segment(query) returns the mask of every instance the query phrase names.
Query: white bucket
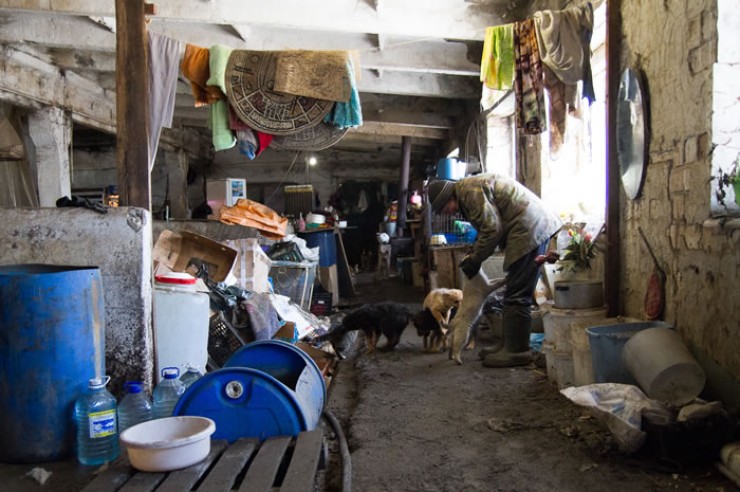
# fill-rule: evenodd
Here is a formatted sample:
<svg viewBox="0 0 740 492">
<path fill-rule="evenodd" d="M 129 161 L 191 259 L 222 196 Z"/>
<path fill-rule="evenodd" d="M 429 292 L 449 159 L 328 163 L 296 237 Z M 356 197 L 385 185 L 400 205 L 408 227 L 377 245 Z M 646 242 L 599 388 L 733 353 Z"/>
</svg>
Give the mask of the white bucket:
<svg viewBox="0 0 740 492">
<path fill-rule="evenodd" d="M 553 344 L 545 341 L 542 346 L 542 351 L 545 356 L 548 379 L 556 383 L 560 389 L 575 385 L 574 376 L 574 367 L 572 353 L 555 350 Z"/>
<path fill-rule="evenodd" d="M 556 351 L 572 353 L 570 337 L 570 326 L 572 322 L 589 323 L 597 324 L 606 317 L 607 309 L 604 307 L 592 309 L 564 309 L 548 308 L 543 317 L 543 325 L 545 336 L 545 340 L 553 344 Z"/>
<path fill-rule="evenodd" d="M 628 369 L 648 396 L 667 403 L 679 406 L 683 405 L 698 397 L 704 387 L 706 379 L 704 371 L 688 350 L 677 331 L 666 328 L 649 328 L 636 333 L 627 341 L 622 352 L 622 359 Z"/>
</svg>

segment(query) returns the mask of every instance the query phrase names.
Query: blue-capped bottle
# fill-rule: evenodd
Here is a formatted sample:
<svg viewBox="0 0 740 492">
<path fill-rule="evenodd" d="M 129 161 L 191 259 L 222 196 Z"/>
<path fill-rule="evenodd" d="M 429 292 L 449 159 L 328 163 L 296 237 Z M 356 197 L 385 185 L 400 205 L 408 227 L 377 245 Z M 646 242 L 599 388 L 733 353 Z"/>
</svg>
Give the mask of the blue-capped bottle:
<svg viewBox="0 0 740 492">
<path fill-rule="evenodd" d="M 125 430 L 139 423 L 146 421 L 151 420 L 153 415 L 152 405 L 144 389 L 143 383 L 138 381 L 129 381 L 124 384 L 127 393 L 122 399 L 118 406 L 118 430 L 120 435 Z"/>
<path fill-rule="evenodd" d="M 183 384 L 184 388 L 186 389 L 194 382 L 204 375 L 200 371 L 200 366 L 197 364 L 190 364 L 186 364 L 186 370 L 180 378 L 180 380 Z"/>
<path fill-rule="evenodd" d="M 105 387 L 110 380 L 109 376 L 89 380 L 88 392 L 75 402 L 75 418 L 77 429 L 77 453 L 78 461 L 84 465 L 101 465 L 117 458 L 120 452 L 117 429 L 116 409 L 117 410 L 115 397 Z"/>
<path fill-rule="evenodd" d="M 185 392 L 185 387 L 178 378 L 179 374 L 179 369 L 175 367 L 167 367 L 161 370 L 163 379 L 156 385 L 153 391 L 153 418 L 155 419 L 168 417 L 172 416 L 174 408 L 180 397 Z"/>
</svg>

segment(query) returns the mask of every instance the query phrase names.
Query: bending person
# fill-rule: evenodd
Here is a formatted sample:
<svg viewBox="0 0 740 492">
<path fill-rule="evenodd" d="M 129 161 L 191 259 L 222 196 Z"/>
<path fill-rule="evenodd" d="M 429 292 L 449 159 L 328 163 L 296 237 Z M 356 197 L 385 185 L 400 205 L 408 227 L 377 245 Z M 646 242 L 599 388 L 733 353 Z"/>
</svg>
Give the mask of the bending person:
<svg viewBox="0 0 740 492">
<path fill-rule="evenodd" d="M 428 198 L 432 208 L 437 213 L 453 214 L 460 211 L 479 233 L 470 253 L 464 257 L 459 266 L 468 279 L 477 274 L 484 260 L 494 253 L 497 246 L 504 250 L 504 269 L 506 273 L 506 287 L 503 302 L 503 346 L 484 348 L 480 352 L 485 367 L 508 367 L 528 364 L 532 358 L 529 348 L 529 336 L 531 328 L 531 307 L 539 273 L 539 268 L 550 238 L 560 230 L 562 223 L 558 216 L 547 208 L 537 196 L 521 184 L 505 176 L 493 174 L 481 174 L 456 181 L 440 180 L 432 181 L 428 186 Z"/>
</svg>

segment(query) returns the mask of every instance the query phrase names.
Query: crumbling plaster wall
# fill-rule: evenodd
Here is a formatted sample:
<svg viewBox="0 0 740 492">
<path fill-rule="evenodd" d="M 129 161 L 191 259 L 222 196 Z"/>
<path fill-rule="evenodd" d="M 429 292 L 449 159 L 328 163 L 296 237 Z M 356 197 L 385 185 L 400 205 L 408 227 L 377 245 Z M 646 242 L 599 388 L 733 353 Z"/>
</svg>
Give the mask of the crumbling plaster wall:
<svg viewBox="0 0 740 492">
<path fill-rule="evenodd" d="M 105 320 L 106 372 L 112 379 L 111 390 L 118 393 L 125 380 L 139 380 L 151 385 L 153 370 L 153 348 L 151 324 L 151 263 L 152 226 L 150 214 L 141 208 L 115 208 L 103 215 L 84 208 L 0 209 L 0 264 L 34 263 L 99 267 L 104 290 Z"/>
<path fill-rule="evenodd" d="M 649 94 L 650 134 L 647 174 L 642 196 L 631 202 L 621 193 L 622 264 L 621 281 L 625 315 L 639 317 L 643 315 L 643 299 L 653 262 L 638 233 L 641 226 L 667 274 L 665 319 L 674 324 L 705 367 L 711 371 L 718 367 L 736 381 L 740 379 L 740 339 L 738 331 L 740 316 L 740 230 L 729 227 L 710 227 L 710 201 L 713 65 L 717 58 L 717 0 L 673 0 L 669 2 L 625 0 L 620 3 L 621 25 L 619 70 L 629 66 L 639 69 L 644 74 Z"/>
</svg>

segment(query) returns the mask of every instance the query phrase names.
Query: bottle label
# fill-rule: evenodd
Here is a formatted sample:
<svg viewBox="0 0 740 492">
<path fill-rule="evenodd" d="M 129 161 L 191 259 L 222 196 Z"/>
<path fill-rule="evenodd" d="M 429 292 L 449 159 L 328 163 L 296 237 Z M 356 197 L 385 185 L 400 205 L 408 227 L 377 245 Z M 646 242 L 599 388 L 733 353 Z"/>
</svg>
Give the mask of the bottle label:
<svg viewBox="0 0 740 492">
<path fill-rule="evenodd" d="M 116 412 L 115 409 L 109 410 L 91 413 L 89 415 L 89 430 L 91 438 L 100 438 L 110 436 L 116 434 Z"/>
</svg>

